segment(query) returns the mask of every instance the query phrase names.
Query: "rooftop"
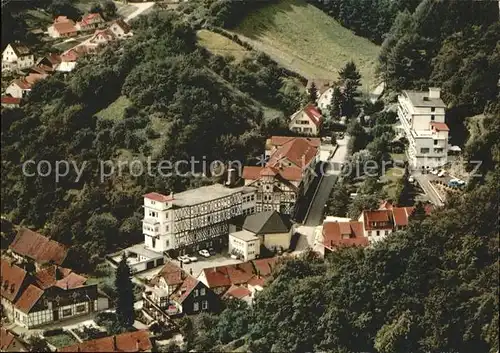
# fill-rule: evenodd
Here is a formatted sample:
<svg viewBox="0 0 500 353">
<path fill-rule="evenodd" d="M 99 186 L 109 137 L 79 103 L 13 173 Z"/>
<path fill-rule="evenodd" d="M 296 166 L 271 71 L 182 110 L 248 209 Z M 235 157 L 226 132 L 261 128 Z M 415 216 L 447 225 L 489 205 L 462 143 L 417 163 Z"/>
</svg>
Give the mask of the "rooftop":
<svg viewBox="0 0 500 353">
<path fill-rule="evenodd" d="M 198 188 L 171 195 L 173 198 L 172 203 L 174 207 L 184 207 L 191 206 L 215 200 L 233 195 L 239 193 L 248 193 L 254 191 L 255 189 L 251 187 L 243 186 L 244 187 L 230 188 L 226 187 L 220 184 L 215 184 L 213 185 L 205 186 Z M 169 196 L 158 194 L 166 198 L 169 198 Z M 148 193 L 145 197 L 152 198 L 147 195 L 152 195 Z"/>
<path fill-rule="evenodd" d="M 243 230 L 241 231 L 230 233 L 231 236 L 239 239 L 246 242 L 257 240 L 259 239 L 255 234 L 251 232 L 246 230 Z"/>
<path fill-rule="evenodd" d="M 281 214 L 274 210 L 272 211 L 265 211 L 261 212 L 251 215 L 247 216 L 243 225 L 243 229 L 244 229 L 258 235 L 258 234 L 281 233 L 288 233 L 291 227 L 291 223 L 289 217 Z"/>
<path fill-rule="evenodd" d="M 20 255 L 30 258 L 36 262 L 41 264 L 46 263 L 54 263 L 60 265 L 62 264 L 66 257 L 69 249 L 64 245 L 26 228 L 21 228 L 13 241 L 9 247 L 11 250 Z"/>
<path fill-rule="evenodd" d="M 152 348 L 152 344 L 147 330 L 138 330 L 140 331 L 129 332 L 116 335 L 83 342 L 74 345 L 61 348 L 57 351 L 62 352 L 135 352 L 150 351 Z"/>
<path fill-rule="evenodd" d="M 429 91 L 416 91 L 404 90 L 403 93 L 411 102 L 414 107 L 438 107 L 445 108 L 446 106 L 444 102 L 443 102 L 441 98 L 429 98 Z"/>
</svg>

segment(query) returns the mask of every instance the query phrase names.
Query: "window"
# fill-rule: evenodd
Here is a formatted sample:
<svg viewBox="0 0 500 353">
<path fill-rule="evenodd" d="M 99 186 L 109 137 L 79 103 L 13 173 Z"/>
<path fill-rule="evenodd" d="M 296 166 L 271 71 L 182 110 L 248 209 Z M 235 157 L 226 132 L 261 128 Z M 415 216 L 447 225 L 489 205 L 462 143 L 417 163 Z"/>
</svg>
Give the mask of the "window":
<svg viewBox="0 0 500 353">
<path fill-rule="evenodd" d="M 200 295 L 203 295 L 201 296 L 205 295 L 205 288 L 201 288 L 200 291 Z"/>
<path fill-rule="evenodd" d="M 156 239 L 154 238 L 152 238 L 152 247 L 155 248 L 156 243 Z"/>
<path fill-rule="evenodd" d="M 431 107 L 431 112 L 435 112 L 435 107 Z"/>
<path fill-rule="evenodd" d="M 431 121 L 434 121 L 435 119 L 435 115 L 431 115 Z"/>
<path fill-rule="evenodd" d="M 158 213 L 153 211 L 149 211 L 149 216 L 152 217 L 157 217 L 158 215 Z"/>
<path fill-rule="evenodd" d="M 204 300 L 203 302 L 202 300 L 202 309 L 208 309 L 208 301 Z"/>
<path fill-rule="evenodd" d="M 438 140 L 434 140 L 434 145 L 437 145 L 438 144 Z"/>
<path fill-rule="evenodd" d="M 169 240 L 166 240 L 165 243 L 165 247 L 168 248 L 169 246 Z"/>
<path fill-rule="evenodd" d="M 86 311 L 86 307 L 85 304 L 80 304 L 82 305 L 77 305 L 76 308 L 76 312 L 79 313 L 84 312 Z"/>
<path fill-rule="evenodd" d="M 193 309 L 194 311 L 198 311 L 199 309 L 199 303 L 197 302 L 196 301 L 193 305 Z"/>
<path fill-rule="evenodd" d="M 429 153 L 429 148 L 421 148 L 420 151 L 422 154 Z"/>
<path fill-rule="evenodd" d="M 195 289 L 194 292 L 194 297 L 196 297 L 200 294 L 199 293 L 198 289 Z"/>
<path fill-rule="evenodd" d="M 377 230 L 376 233 L 377 237 L 378 236 L 380 235 L 380 231 Z"/>
<path fill-rule="evenodd" d="M 62 312 L 62 316 L 64 317 L 71 316 L 72 314 L 72 310 L 70 309 L 64 309 Z"/>
<path fill-rule="evenodd" d="M 155 203 L 155 201 L 151 200 L 151 204 L 154 205 Z"/>
</svg>

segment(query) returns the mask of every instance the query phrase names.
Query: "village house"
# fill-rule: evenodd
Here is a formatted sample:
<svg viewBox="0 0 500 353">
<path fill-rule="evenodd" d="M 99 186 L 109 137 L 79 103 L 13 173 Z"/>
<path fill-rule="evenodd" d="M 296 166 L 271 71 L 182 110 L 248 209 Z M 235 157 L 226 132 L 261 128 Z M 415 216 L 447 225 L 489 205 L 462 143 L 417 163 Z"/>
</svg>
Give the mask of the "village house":
<svg viewBox="0 0 500 353">
<path fill-rule="evenodd" d="M 121 39 L 132 36 L 133 34 L 130 27 L 124 20 L 120 19 L 119 19 L 112 22 L 108 29 L 119 39 Z"/>
<path fill-rule="evenodd" d="M 292 214 L 294 206 L 299 195 L 308 188 L 313 177 L 312 173 L 319 159 L 319 148 L 321 143 L 319 138 L 284 137 L 278 136 L 274 136 L 267 140 L 265 154 L 266 160 L 265 165 L 257 166 L 245 166 L 243 170 L 242 177 L 245 181 L 245 185 L 257 188 L 256 201 L 256 212 L 275 210 L 284 214 Z"/>
<path fill-rule="evenodd" d="M 226 298 L 230 297 L 252 302 L 258 292 L 262 291 L 265 285 L 266 280 L 271 276 L 272 272 L 276 266 L 278 258 L 267 258 L 263 259 L 254 260 L 238 264 L 229 265 L 203 269 L 198 276 L 198 280 L 202 282 L 216 294 L 222 298 Z M 248 298 L 248 292 L 250 292 L 250 298 Z"/>
<path fill-rule="evenodd" d="M 16 42 L 7 45 L 2 54 L 2 71 L 11 71 L 20 70 L 28 68 L 34 64 L 34 56 L 28 47 L 19 43 L 20 42 Z"/>
<path fill-rule="evenodd" d="M 21 79 L 17 79 L 13 80 L 6 90 L 6 94 L 18 99 L 20 99 L 26 96 L 30 93 L 32 86 L 23 78 L 19 78 Z"/>
<path fill-rule="evenodd" d="M 415 207 L 395 207 L 389 202 L 383 202 L 378 210 L 364 210 L 358 219 L 363 225 L 364 235 L 369 239 L 370 243 L 382 240 L 394 231 L 406 228 L 409 224 L 409 220 L 415 209 Z M 428 205 L 425 208 L 426 215 L 432 213 L 432 207 Z"/>
<path fill-rule="evenodd" d="M 45 56 L 39 59 L 36 65 L 40 67 L 44 68 L 46 67 L 51 69 L 47 71 L 49 71 L 54 72 L 59 64 L 61 63 L 61 56 L 58 54 L 52 53 L 50 53 Z"/>
<path fill-rule="evenodd" d="M 62 244 L 52 240 L 38 233 L 26 228 L 21 228 L 18 232 L 15 238 L 9 247 L 9 251 L 14 258 L 20 262 L 32 264 L 38 269 L 47 264 L 53 264 L 62 266 L 68 254 L 68 247 Z"/>
<path fill-rule="evenodd" d="M 259 257 L 260 253 L 260 239 L 253 233 L 249 231 L 245 230 L 241 230 L 229 233 L 228 248 L 229 254 L 235 255 L 244 260 L 245 261 L 252 260 Z"/>
<path fill-rule="evenodd" d="M 290 130 L 298 133 L 315 136 L 319 134 L 322 120 L 322 115 L 320 111 L 312 104 L 308 104 L 303 108 L 298 111 L 292 115 L 290 121 L 289 126 Z"/>
<path fill-rule="evenodd" d="M 3 308 L 10 321 L 27 328 L 31 328 L 68 319 L 73 317 L 90 313 L 98 310 L 98 303 L 97 284 L 87 285 L 86 278 L 58 265 L 48 265 L 34 272 L 29 272 L 7 260 L 1 259 L 1 279 L 0 288 Z"/>
<path fill-rule="evenodd" d="M 320 94 L 317 100 L 316 104 L 323 114 L 327 111 L 329 110 L 329 108 L 334 90 L 334 87 L 330 87 Z"/>
<path fill-rule="evenodd" d="M 57 350 L 59 352 L 151 352 L 153 345 L 151 340 L 149 331 L 145 330 L 139 330 L 137 331 L 129 332 L 82 342 L 69 346 L 63 347 Z"/>
<path fill-rule="evenodd" d="M 356 221 L 324 221 L 321 231 L 321 241 L 320 254 L 323 256 L 329 252 L 335 251 L 337 248 L 347 246 L 360 246 L 364 247 L 369 245 L 369 239 L 365 236 L 362 222 Z"/>
<path fill-rule="evenodd" d="M 28 349 L 21 339 L 11 332 L 3 327 L 0 327 L 0 352 L 28 352 Z"/>
<path fill-rule="evenodd" d="M 445 121 L 445 110 L 446 106 L 440 96 L 440 88 L 429 88 L 428 92 L 416 91 L 403 91 L 398 98 L 398 117 L 401 124 L 401 128 L 409 142 L 407 153 L 409 163 L 412 168 L 440 167 L 447 163 L 448 147 L 448 139 L 449 129 Z"/>
<path fill-rule="evenodd" d="M 77 36 L 77 29 L 74 22 L 70 19 L 65 16 L 58 16 L 54 21 L 52 25 L 47 28 L 48 33 L 50 37 L 55 38 L 68 37 Z"/>
<path fill-rule="evenodd" d="M 171 262 L 167 262 L 157 275 L 155 276 L 149 284 L 153 289 L 143 292 L 143 307 L 145 311 L 155 319 L 165 321 L 171 316 L 176 316 L 184 314 L 189 315 L 196 314 L 202 312 L 219 312 L 221 305 L 219 297 L 203 283 L 192 276 Z"/>
<path fill-rule="evenodd" d="M 82 17 L 80 21 L 76 23 L 75 28 L 79 31 L 92 31 L 99 28 L 103 27 L 106 23 L 102 17 L 99 13 L 89 13 Z"/>
<path fill-rule="evenodd" d="M 272 251 L 283 251 L 289 249 L 291 238 L 291 231 L 292 223 L 288 215 L 281 214 L 274 210 L 260 212 L 246 217 L 241 225 L 234 225 L 230 227 L 232 231 L 229 236 L 230 252 L 231 254 L 231 245 L 234 238 L 238 239 L 243 236 L 249 239 L 254 239 L 255 246 L 245 248 L 247 243 L 236 242 L 232 247 L 236 254 L 242 254 L 245 261 L 252 260 L 260 255 L 260 250 L 256 249 L 257 244 L 263 246 Z"/>
<path fill-rule="evenodd" d="M 20 106 L 21 99 L 19 98 L 14 97 L 5 95 L 6 96 L 1 96 L 1 106 L 5 108 L 16 108 Z"/>
</svg>

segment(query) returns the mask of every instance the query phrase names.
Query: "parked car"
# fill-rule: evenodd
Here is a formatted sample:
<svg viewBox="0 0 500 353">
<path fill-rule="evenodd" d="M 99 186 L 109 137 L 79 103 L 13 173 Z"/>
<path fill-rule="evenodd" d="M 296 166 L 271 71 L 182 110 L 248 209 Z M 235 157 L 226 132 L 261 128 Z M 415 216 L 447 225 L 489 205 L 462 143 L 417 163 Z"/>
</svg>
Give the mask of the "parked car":
<svg viewBox="0 0 500 353">
<path fill-rule="evenodd" d="M 202 256 L 207 258 L 211 256 L 208 250 L 207 249 L 203 249 L 199 251 L 199 254 Z"/>
<path fill-rule="evenodd" d="M 195 256 L 190 255 L 192 256 L 187 256 L 188 259 L 192 262 L 197 262 L 198 260 L 199 259 Z"/>
<path fill-rule="evenodd" d="M 451 179 L 448 183 L 448 186 L 453 187 L 454 187 L 461 185 L 459 184 L 459 180 L 454 178 L 455 179 Z"/>
<path fill-rule="evenodd" d="M 463 180 L 458 180 L 458 184 L 461 186 L 465 185 L 467 183 Z"/>
<path fill-rule="evenodd" d="M 408 179 L 409 182 L 412 183 L 415 181 L 413 176 L 410 176 Z"/>
<path fill-rule="evenodd" d="M 182 255 L 177 258 L 179 262 L 186 264 L 192 263 L 191 262 L 191 261 L 187 255 Z"/>
<path fill-rule="evenodd" d="M 231 254 L 230 257 L 232 259 L 238 259 L 238 256 L 234 254 Z"/>
<path fill-rule="evenodd" d="M 439 177 L 444 177 L 446 175 L 446 171 L 445 170 L 441 170 L 437 175 Z"/>
<path fill-rule="evenodd" d="M 211 256 L 215 256 L 216 255 L 216 251 L 212 248 L 209 248 L 208 251 Z"/>
<path fill-rule="evenodd" d="M 438 175 L 439 171 L 437 169 L 433 169 L 429 172 L 434 175 Z"/>
</svg>

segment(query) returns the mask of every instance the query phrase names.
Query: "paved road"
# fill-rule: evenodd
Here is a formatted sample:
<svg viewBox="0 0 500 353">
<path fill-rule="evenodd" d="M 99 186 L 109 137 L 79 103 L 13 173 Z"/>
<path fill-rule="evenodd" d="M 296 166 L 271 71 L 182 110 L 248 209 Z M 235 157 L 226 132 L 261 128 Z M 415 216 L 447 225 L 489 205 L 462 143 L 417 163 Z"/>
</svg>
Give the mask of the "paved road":
<svg viewBox="0 0 500 353">
<path fill-rule="evenodd" d="M 134 18 L 142 14 L 151 8 L 155 5 L 155 2 L 144 2 L 142 3 L 133 3 L 133 6 L 137 7 L 137 10 L 135 11 L 125 18 L 125 21 L 128 22 L 132 20 Z"/>
<path fill-rule="evenodd" d="M 324 208 L 325 205 L 337 180 L 340 173 L 340 165 L 344 163 L 347 157 L 347 152 L 348 136 L 343 139 L 338 141 L 338 148 L 332 158 L 330 158 L 326 166 L 325 171 L 318 185 L 318 187 L 314 195 L 304 223 L 307 226 L 317 226 L 321 224 L 323 220 Z"/>
<path fill-rule="evenodd" d="M 433 186 L 431 185 L 430 180 L 430 176 L 428 175 L 424 175 L 420 173 L 414 173 L 413 176 L 427 196 L 432 203 L 438 206 L 443 206 L 444 204 L 440 196 Z"/>
</svg>

